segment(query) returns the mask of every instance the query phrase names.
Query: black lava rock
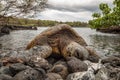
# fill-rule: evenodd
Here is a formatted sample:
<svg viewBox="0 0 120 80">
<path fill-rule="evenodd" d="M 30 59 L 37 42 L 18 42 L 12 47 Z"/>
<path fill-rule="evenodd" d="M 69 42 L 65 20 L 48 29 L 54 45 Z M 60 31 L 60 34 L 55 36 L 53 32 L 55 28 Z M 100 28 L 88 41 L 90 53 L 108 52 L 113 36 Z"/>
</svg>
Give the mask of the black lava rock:
<svg viewBox="0 0 120 80">
<path fill-rule="evenodd" d="M 32 69 L 27 69 L 23 71 L 20 72 L 13 77 L 13 80 L 46 80 L 44 78 L 44 74 L 41 72 L 31 68 Z"/>
<path fill-rule="evenodd" d="M 12 77 L 8 75 L 2 74 L 0 74 L 0 80 L 12 80 Z"/>
<path fill-rule="evenodd" d="M 15 74 L 28 68 L 30 68 L 21 63 L 15 63 L 17 64 L 13 64 L 9 66 L 9 68 L 13 75 L 15 75 Z"/>
<path fill-rule="evenodd" d="M 79 59 L 78 59 L 74 57 L 70 57 L 66 60 L 69 60 L 67 62 L 68 66 L 68 70 L 72 73 L 74 72 L 78 72 L 87 71 L 88 69 L 88 65 Z"/>
</svg>

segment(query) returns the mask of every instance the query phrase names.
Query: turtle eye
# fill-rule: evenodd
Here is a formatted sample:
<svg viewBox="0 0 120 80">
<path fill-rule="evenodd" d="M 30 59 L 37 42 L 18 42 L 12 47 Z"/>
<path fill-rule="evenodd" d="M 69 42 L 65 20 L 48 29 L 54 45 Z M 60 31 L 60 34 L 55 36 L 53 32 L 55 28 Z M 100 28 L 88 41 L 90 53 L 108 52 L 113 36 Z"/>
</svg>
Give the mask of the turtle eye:
<svg viewBox="0 0 120 80">
<path fill-rule="evenodd" d="M 76 49 L 74 53 L 75 57 L 80 57 L 79 53 Z"/>
<path fill-rule="evenodd" d="M 83 60 L 83 56 L 81 52 L 79 50 L 75 50 L 74 54 L 75 56 L 76 57 L 82 60 Z"/>
<path fill-rule="evenodd" d="M 71 57 L 70 53 L 68 56 Z"/>
</svg>

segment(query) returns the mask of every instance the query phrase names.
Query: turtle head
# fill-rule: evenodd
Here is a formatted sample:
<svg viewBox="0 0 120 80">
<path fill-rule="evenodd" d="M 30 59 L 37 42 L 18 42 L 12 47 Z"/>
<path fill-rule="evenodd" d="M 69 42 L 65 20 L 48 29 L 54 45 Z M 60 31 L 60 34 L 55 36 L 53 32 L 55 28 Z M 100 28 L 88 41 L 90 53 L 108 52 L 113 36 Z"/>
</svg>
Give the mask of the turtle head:
<svg viewBox="0 0 120 80">
<path fill-rule="evenodd" d="M 66 52 L 67 56 L 71 57 L 72 56 L 76 57 L 82 60 L 88 59 L 87 58 L 89 54 L 87 50 L 87 49 L 84 48 L 84 46 L 82 46 L 79 44 L 75 42 L 71 42 L 68 46 L 67 44 L 66 50 L 67 54 Z"/>
</svg>

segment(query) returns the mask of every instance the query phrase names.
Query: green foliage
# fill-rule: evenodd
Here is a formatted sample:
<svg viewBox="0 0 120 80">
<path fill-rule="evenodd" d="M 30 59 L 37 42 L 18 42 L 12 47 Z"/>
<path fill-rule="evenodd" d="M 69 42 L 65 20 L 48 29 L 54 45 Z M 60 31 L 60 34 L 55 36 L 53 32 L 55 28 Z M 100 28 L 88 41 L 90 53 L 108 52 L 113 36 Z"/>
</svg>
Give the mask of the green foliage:
<svg viewBox="0 0 120 80">
<path fill-rule="evenodd" d="M 92 17 L 94 18 L 98 18 L 102 15 L 99 13 L 95 13 L 91 15 L 93 16 Z"/>
<path fill-rule="evenodd" d="M 103 15 L 105 15 L 109 14 L 111 10 L 108 5 L 109 4 L 101 3 L 99 6 L 100 10 L 102 11 Z"/>
<path fill-rule="evenodd" d="M 114 3 L 114 8 L 112 9 L 109 8 L 108 4 L 101 3 L 99 6 L 99 10 L 100 9 L 102 13 L 101 16 L 99 16 L 100 14 L 99 13 L 95 13 L 91 16 L 94 16 L 92 17 L 96 19 L 94 19 L 89 21 L 89 24 L 91 28 L 104 28 L 112 26 L 120 26 L 120 0 L 114 0 L 113 5 Z"/>
<path fill-rule="evenodd" d="M 79 21 L 73 22 L 62 22 L 47 20 L 36 20 L 32 19 L 20 18 L 22 19 L 18 18 L 8 17 L 4 17 L 4 20 L 2 21 L 6 21 L 2 23 L 6 23 L 4 25 L 8 24 L 9 25 L 16 25 L 21 26 L 19 25 L 24 26 L 36 26 L 40 27 L 41 26 L 53 26 L 57 24 L 67 24 L 71 26 L 78 27 L 87 27 L 88 24 L 84 22 L 77 22 Z"/>
<path fill-rule="evenodd" d="M 113 4 L 114 4 L 118 7 L 120 7 L 120 0 L 114 0 Z"/>
</svg>

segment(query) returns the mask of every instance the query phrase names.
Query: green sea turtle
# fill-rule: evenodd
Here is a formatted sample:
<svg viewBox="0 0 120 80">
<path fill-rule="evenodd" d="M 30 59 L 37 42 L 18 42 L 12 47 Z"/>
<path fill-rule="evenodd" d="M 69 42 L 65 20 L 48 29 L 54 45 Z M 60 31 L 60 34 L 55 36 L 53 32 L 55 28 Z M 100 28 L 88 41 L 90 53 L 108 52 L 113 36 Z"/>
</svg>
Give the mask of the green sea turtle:
<svg viewBox="0 0 120 80">
<path fill-rule="evenodd" d="M 90 54 L 91 55 L 97 56 L 98 55 L 94 53 L 90 53 L 91 51 L 87 48 L 86 47 L 87 45 L 83 38 L 80 36 L 79 35 L 75 30 L 71 28 L 72 27 L 66 24 L 60 24 L 49 28 L 46 30 L 42 32 L 37 36 L 27 45 L 26 50 L 30 50 L 29 49 L 34 47 L 35 46 L 39 47 L 39 53 L 36 53 L 43 58 L 46 58 L 52 54 L 57 54 L 61 55 L 65 58 L 69 57 L 74 56 L 80 59 L 84 59 L 83 60 L 88 58 Z"/>
</svg>

